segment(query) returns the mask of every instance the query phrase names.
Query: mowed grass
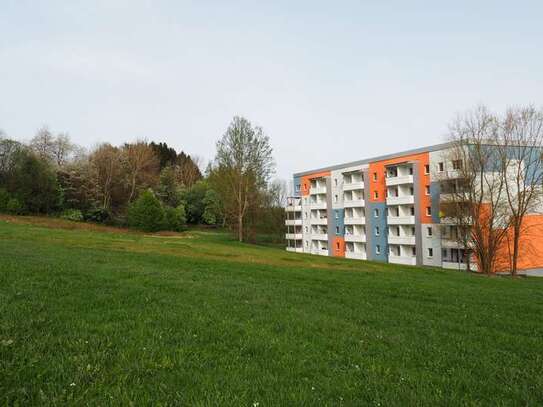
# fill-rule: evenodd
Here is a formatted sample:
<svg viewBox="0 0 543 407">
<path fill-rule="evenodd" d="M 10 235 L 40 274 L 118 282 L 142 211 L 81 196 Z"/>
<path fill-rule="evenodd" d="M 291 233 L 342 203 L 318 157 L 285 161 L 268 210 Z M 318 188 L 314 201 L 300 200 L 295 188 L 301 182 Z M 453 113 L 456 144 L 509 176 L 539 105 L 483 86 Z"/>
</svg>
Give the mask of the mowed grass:
<svg viewBox="0 0 543 407">
<path fill-rule="evenodd" d="M 488 278 L 464 273 L 294 254 L 272 248 L 238 244 L 222 233 L 190 231 L 182 234 L 150 235 L 48 219 L 4 217 L 0 219 L 0 405 L 229 405 L 242 406 L 297 405 L 543 405 L 543 279 Z"/>
</svg>

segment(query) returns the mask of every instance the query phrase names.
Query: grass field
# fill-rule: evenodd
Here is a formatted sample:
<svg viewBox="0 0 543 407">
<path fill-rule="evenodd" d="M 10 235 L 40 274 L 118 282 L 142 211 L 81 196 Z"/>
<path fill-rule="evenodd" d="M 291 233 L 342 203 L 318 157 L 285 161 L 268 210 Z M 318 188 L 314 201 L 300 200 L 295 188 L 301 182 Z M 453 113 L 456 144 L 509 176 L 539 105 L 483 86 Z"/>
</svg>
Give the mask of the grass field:
<svg viewBox="0 0 543 407">
<path fill-rule="evenodd" d="M 47 219 L 2 217 L 0 221 L 0 405 L 222 405 L 249 406 L 288 405 L 543 405 L 543 279 L 490 278 L 457 272 L 292 254 L 278 249 L 240 244 L 221 233 L 189 231 L 183 234 L 149 235 Z"/>
</svg>

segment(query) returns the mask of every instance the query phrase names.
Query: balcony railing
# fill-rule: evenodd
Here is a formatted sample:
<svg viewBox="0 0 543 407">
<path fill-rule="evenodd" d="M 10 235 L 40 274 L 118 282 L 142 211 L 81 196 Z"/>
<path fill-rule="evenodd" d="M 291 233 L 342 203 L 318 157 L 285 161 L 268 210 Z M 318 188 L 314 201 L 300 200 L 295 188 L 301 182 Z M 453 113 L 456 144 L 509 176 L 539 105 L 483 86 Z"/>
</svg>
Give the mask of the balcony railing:
<svg viewBox="0 0 543 407">
<path fill-rule="evenodd" d="M 362 242 L 362 243 L 366 242 L 366 235 L 364 234 L 345 234 L 344 238 L 345 242 Z"/>
<path fill-rule="evenodd" d="M 302 210 L 302 209 L 301 205 L 287 205 L 285 209 L 285 211 L 290 212 L 301 212 Z"/>
<path fill-rule="evenodd" d="M 387 223 L 390 225 L 411 225 L 415 224 L 415 216 L 388 216 L 387 219 Z"/>
<path fill-rule="evenodd" d="M 416 265 L 416 257 L 414 256 L 399 256 L 391 254 L 389 254 L 389 262 L 392 263 L 397 264 L 412 265 Z"/>
<path fill-rule="evenodd" d="M 345 258 L 362 260 L 366 260 L 367 258 L 366 253 L 364 252 L 346 251 L 345 254 Z"/>
<path fill-rule="evenodd" d="M 327 205 L 326 201 L 322 201 L 318 202 L 310 202 L 310 209 L 326 209 Z"/>
<path fill-rule="evenodd" d="M 386 185 L 389 186 L 404 184 L 413 184 L 413 175 L 402 175 L 404 176 L 400 176 L 388 177 L 386 179 Z"/>
<path fill-rule="evenodd" d="M 288 233 L 285 235 L 287 240 L 302 240 L 303 236 L 303 234 L 301 233 Z"/>
<path fill-rule="evenodd" d="M 344 220 L 344 224 L 347 225 L 365 225 L 366 221 L 365 217 L 345 217 Z"/>
<path fill-rule="evenodd" d="M 326 194 L 326 186 L 317 186 L 315 187 L 311 187 L 310 190 L 310 195 L 325 194 Z"/>
<path fill-rule="evenodd" d="M 414 204 L 416 198 L 412 195 L 406 195 L 404 196 L 399 196 L 395 197 L 391 196 L 387 197 L 386 200 L 387 205 L 397 205 L 410 204 Z"/>
<path fill-rule="evenodd" d="M 303 248 L 301 247 L 293 248 L 295 247 L 287 247 L 286 250 L 290 252 L 303 253 Z"/>
<path fill-rule="evenodd" d="M 311 235 L 311 239 L 313 240 L 328 241 L 328 234 L 326 233 L 312 233 Z"/>
<path fill-rule="evenodd" d="M 358 182 L 344 183 L 343 186 L 343 190 L 345 191 L 356 190 L 360 190 L 364 189 L 364 184 L 363 180 Z"/>
<path fill-rule="evenodd" d="M 348 200 L 344 199 L 344 206 L 345 208 L 352 207 L 364 207 L 365 205 L 365 203 L 364 199 L 360 199 Z"/>
<path fill-rule="evenodd" d="M 408 245 L 414 245 L 416 244 L 416 240 L 415 236 L 396 236 L 389 234 L 388 237 L 388 242 L 389 244 Z"/>
<path fill-rule="evenodd" d="M 316 225 L 326 225 L 328 224 L 328 220 L 326 217 L 322 218 L 313 217 L 311 218 L 310 219 L 310 223 Z"/>
<path fill-rule="evenodd" d="M 293 226 L 302 225 L 302 219 L 288 219 L 286 220 L 285 221 L 285 225 L 288 226 Z"/>
</svg>

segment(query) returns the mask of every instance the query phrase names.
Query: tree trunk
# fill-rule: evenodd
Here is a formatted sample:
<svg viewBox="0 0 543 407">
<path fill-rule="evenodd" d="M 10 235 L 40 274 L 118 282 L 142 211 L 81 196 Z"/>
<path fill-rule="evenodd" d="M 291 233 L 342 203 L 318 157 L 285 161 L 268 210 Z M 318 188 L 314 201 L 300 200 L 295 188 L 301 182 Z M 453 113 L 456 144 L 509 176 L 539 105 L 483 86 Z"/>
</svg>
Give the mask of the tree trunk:
<svg viewBox="0 0 543 407">
<path fill-rule="evenodd" d="M 520 230 L 519 226 L 515 225 L 514 233 L 513 246 L 512 264 L 512 268 L 511 273 L 512 277 L 516 277 L 517 273 L 517 267 L 519 251 Z"/>
<path fill-rule="evenodd" d="M 240 213 L 238 216 L 238 238 L 239 242 L 242 242 L 243 240 L 243 215 Z"/>
</svg>

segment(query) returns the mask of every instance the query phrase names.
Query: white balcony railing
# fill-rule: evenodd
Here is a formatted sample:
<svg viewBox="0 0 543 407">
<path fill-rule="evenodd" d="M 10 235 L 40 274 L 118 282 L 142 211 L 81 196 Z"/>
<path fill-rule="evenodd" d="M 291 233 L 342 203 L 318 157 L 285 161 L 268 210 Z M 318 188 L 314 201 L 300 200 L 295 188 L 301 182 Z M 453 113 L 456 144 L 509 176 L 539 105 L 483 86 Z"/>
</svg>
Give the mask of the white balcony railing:
<svg viewBox="0 0 543 407">
<path fill-rule="evenodd" d="M 324 186 L 318 186 L 314 187 L 311 187 L 310 190 L 310 195 L 325 194 L 326 194 L 326 187 Z"/>
<path fill-rule="evenodd" d="M 364 182 L 362 181 L 358 182 L 346 183 L 343 184 L 343 190 L 346 191 L 356 190 L 360 190 L 364 189 Z"/>
<path fill-rule="evenodd" d="M 344 237 L 345 242 L 366 242 L 366 235 L 364 234 L 346 234 Z"/>
<path fill-rule="evenodd" d="M 389 254 L 389 261 L 390 263 L 407 265 L 416 265 L 416 257 L 414 256 L 399 256 L 391 254 Z"/>
<path fill-rule="evenodd" d="M 288 233 L 285 235 L 287 240 L 302 240 L 303 236 L 303 234 L 301 233 Z"/>
<path fill-rule="evenodd" d="M 391 196 L 387 197 L 386 201 L 387 205 L 397 205 L 410 204 L 414 204 L 415 200 L 414 196 L 412 195 L 405 195 L 407 196 L 403 196 L 393 197 Z"/>
<path fill-rule="evenodd" d="M 313 217 L 311 218 L 310 219 L 310 223 L 316 225 L 327 225 L 328 223 L 328 219 L 326 218 L 321 218 Z"/>
<path fill-rule="evenodd" d="M 311 239 L 313 240 L 328 241 L 328 234 L 326 233 L 312 233 L 311 235 Z"/>
<path fill-rule="evenodd" d="M 355 199 L 353 200 L 344 200 L 344 206 L 345 208 L 352 207 L 364 207 L 365 205 L 365 201 L 362 199 Z"/>
<path fill-rule="evenodd" d="M 302 219 L 298 219 L 292 220 L 293 219 L 289 219 L 285 220 L 285 225 L 289 226 L 293 226 L 302 225 Z"/>
<path fill-rule="evenodd" d="M 413 184 L 413 175 L 403 175 L 405 176 L 387 177 L 386 180 L 386 185 L 389 186 L 404 184 Z"/>
<path fill-rule="evenodd" d="M 290 252 L 303 253 L 303 248 L 299 247 L 300 248 L 288 247 L 285 249 Z"/>
<path fill-rule="evenodd" d="M 288 205 L 287 207 L 286 205 L 285 211 L 290 212 L 301 212 L 302 210 L 302 209 L 301 205 Z"/>
<path fill-rule="evenodd" d="M 326 201 L 323 201 L 319 202 L 310 202 L 310 209 L 326 209 L 327 205 Z"/>
<path fill-rule="evenodd" d="M 389 244 L 408 245 L 415 245 L 416 241 L 415 236 L 396 236 L 389 234 L 388 237 L 388 242 Z"/>
<path fill-rule="evenodd" d="M 414 225 L 415 223 L 415 216 L 397 216 L 399 217 L 392 216 L 388 216 L 387 219 L 387 223 L 390 225 Z"/>
<path fill-rule="evenodd" d="M 347 217 L 345 218 L 344 219 L 344 224 L 347 225 L 365 225 L 366 221 L 365 217 Z"/>
<path fill-rule="evenodd" d="M 366 260 L 367 258 L 366 253 L 364 252 L 346 251 L 345 254 L 345 258 L 362 260 Z"/>
</svg>

